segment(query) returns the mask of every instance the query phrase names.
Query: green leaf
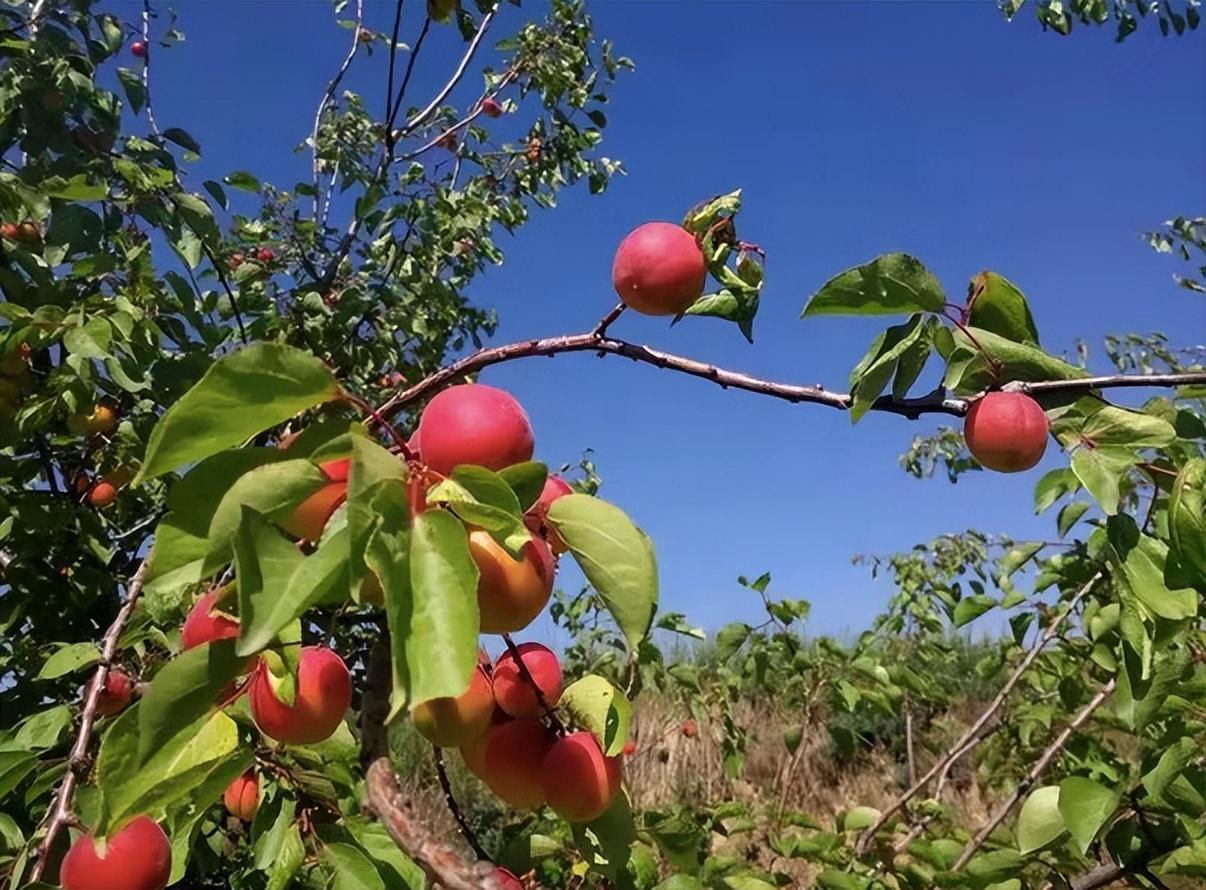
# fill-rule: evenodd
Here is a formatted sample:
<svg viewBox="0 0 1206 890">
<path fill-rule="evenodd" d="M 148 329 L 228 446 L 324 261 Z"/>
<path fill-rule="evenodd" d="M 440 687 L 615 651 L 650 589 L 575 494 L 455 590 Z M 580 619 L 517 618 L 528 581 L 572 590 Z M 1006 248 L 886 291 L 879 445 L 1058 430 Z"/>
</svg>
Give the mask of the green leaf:
<svg viewBox="0 0 1206 890">
<path fill-rule="evenodd" d="M 1084 501 L 1076 501 L 1066 504 L 1057 515 L 1057 527 L 1058 533 L 1061 538 L 1065 537 L 1078 520 L 1090 509 L 1091 505 Z"/>
<path fill-rule="evenodd" d="M 881 256 L 863 265 L 846 270 L 828 281 L 808 300 L 801 317 L 821 315 L 863 315 L 902 314 L 918 312 L 940 312 L 947 300 L 939 282 L 918 260 L 905 254 L 894 253 Z"/>
<path fill-rule="evenodd" d="M 618 508 L 597 498 L 576 493 L 561 497 L 552 503 L 547 519 L 548 524 L 556 530 L 575 558 L 589 582 L 595 587 L 633 650 L 648 632 L 658 597 L 657 565 L 652 541 Z"/>
<path fill-rule="evenodd" d="M 60 705 L 35 713 L 21 722 L 12 742 L 17 747 L 32 750 L 40 750 L 55 747 L 64 733 L 71 727 L 73 720 L 71 709 L 66 705 Z"/>
<path fill-rule="evenodd" d="M 1107 515 L 1118 513 L 1120 494 L 1121 478 L 1138 460 L 1137 456 L 1128 449 L 1109 446 L 1095 448 L 1082 447 L 1073 451 L 1070 462 L 1073 473 Z"/>
<path fill-rule="evenodd" d="M 601 676 L 590 674 L 574 682 L 563 691 L 559 706 L 567 711 L 574 719 L 574 723 L 590 730 L 598 739 L 606 756 L 613 756 L 620 754 L 628 737 L 631 715 L 631 706 L 626 697 L 607 680 Z"/>
<path fill-rule="evenodd" d="M 972 279 L 969 289 L 971 296 L 970 325 L 990 331 L 1014 342 L 1039 344 L 1039 337 L 1035 323 L 1026 300 L 1020 290 L 1009 280 L 992 271 L 982 271 Z"/>
<path fill-rule="evenodd" d="M 482 467 L 460 466 L 453 471 L 452 477 L 433 486 L 427 493 L 427 503 L 431 505 L 445 505 L 467 524 L 484 529 L 502 543 L 512 555 L 518 557 L 524 547 L 532 538 L 523 522 L 519 502 L 514 492 L 500 476 Z"/>
<path fill-rule="evenodd" d="M 1064 819 L 1060 811 L 1060 786 L 1047 786 L 1034 789 L 1026 799 L 1019 813 L 1016 830 L 1019 849 L 1025 855 L 1045 847 L 1063 835 L 1066 830 Z"/>
<path fill-rule="evenodd" d="M 171 739 L 214 707 L 219 694 L 246 666 L 246 660 L 235 654 L 235 640 L 220 640 L 187 650 L 165 665 L 153 678 L 137 710 L 139 722 L 137 744 L 138 761 L 145 763 Z"/>
<path fill-rule="evenodd" d="M 240 190 L 253 193 L 258 193 L 260 189 L 260 184 L 257 178 L 248 172 L 244 171 L 236 171 L 223 178 L 227 185 Z"/>
<path fill-rule="evenodd" d="M 996 606 L 998 602 L 988 595 L 981 594 L 963 598 L 956 605 L 952 614 L 952 620 L 956 628 L 961 627 L 971 622 Z"/>
<path fill-rule="evenodd" d="M 239 753 L 238 725 L 222 711 L 206 715 L 188 724 L 156 746 L 148 758 L 137 755 L 142 744 L 144 716 L 141 712 L 145 701 L 125 712 L 114 722 L 102 741 L 96 769 L 102 802 L 96 833 L 102 837 L 135 815 L 146 814 L 157 820 L 166 807 L 193 792 L 234 756 L 250 764 L 251 752 Z"/>
<path fill-rule="evenodd" d="M 0 751 L 0 801 L 16 788 L 39 764 L 39 760 L 32 751 Z"/>
<path fill-rule="evenodd" d="M 1081 485 L 1073 472 L 1067 468 L 1061 467 L 1047 472 L 1036 484 L 1034 497 L 1036 514 L 1040 514 L 1049 508 L 1060 499 L 1075 492 L 1080 489 Z"/>
<path fill-rule="evenodd" d="M 528 510 L 539 498 L 548 476 L 547 464 L 535 461 L 529 461 L 510 466 L 499 471 L 498 475 L 509 485 L 514 493 L 522 511 Z"/>
<path fill-rule="evenodd" d="M 1186 462 L 1173 485 L 1168 508 L 1171 553 L 1188 584 L 1200 588 L 1206 588 L 1206 501 L 1206 460 L 1195 458 Z"/>
<path fill-rule="evenodd" d="M 322 847 L 322 859 L 331 869 L 334 879 L 332 886 L 333 890 L 385 890 L 385 884 L 377 870 L 365 855 L 351 844 L 329 843 Z"/>
<path fill-rule="evenodd" d="M 137 481 L 150 479 L 239 443 L 301 412 L 337 397 L 341 389 L 328 367 L 308 353 L 277 343 L 258 343 L 224 357 L 213 364 L 199 382 L 167 410 L 151 432 L 145 460 Z"/>
<path fill-rule="evenodd" d="M 266 890 L 283 890 L 292 885 L 293 879 L 304 861 L 305 849 L 301 839 L 298 824 L 292 823 L 288 827 L 280 847 L 280 851 L 271 864 Z"/>
<path fill-rule="evenodd" d="M 164 138 L 188 150 L 197 154 L 201 154 L 201 147 L 191 135 L 185 131 L 179 128 L 172 127 L 163 130 L 162 134 Z"/>
<path fill-rule="evenodd" d="M 1078 844 L 1082 853 L 1086 852 L 1100 830 L 1114 813 L 1119 801 L 1119 791 L 1105 787 L 1087 777 L 1073 776 L 1065 779 L 1059 784 L 1058 808 L 1069 831 Z"/>
<path fill-rule="evenodd" d="M 1114 572 L 1115 581 L 1125 586 L 1124 592 L 1129 592 L 1147 614 L 1174 621 L 1197 617 L 1198 595 L 1192 588 L 1170 589 L 1164 584 L 1164 569 L 1168 554 L 1168 547 L 1159 540 L 1137 532 L 1133 521 L 1128 515 L 1109 518 L 1107 526 L 1114 565 L 1121 570 Z"/>
<path fill-rule="evenodd" d="M 1082 437 L 1097 446 L 1125 446 L 1129 448 L 1162 447 L 1169 445 L 1176 439 L 1176 431 L 1172 424 L 1158 417 L 1109 405 L 1103 405 L 1088 417 L 1079 432 Z"/>
<path fill-rule="evenodd" d="M 1025 863 L 1016 851 L 1009 849 L 1002 849 L 977 855 L 968 862 L 967 874 L 974 879 L 979 886 L 1005 880 L 1020 873 Z"/>
<path fill-rule="evenodd" d="M 81 326 L 71 328 L 64 333 L 63 344 L 69 352 L 82 358 L 99 359 L 109 357 L 112 340 L 112 328 L 104 318 L 94 317 Z"/>
<path fill-rule="evenodd" d="M 1180 737 L 1164 750 L 1155 767 L 1142 777 L 1142 782 L 1148 793 L 1158 800 L 1168 803 L 1165 799 L 1166 791 L 1183 771 L 1197 760 L 1200 748 L 1192 738 Z"/>
<path fill-rule="evenodd" d="M 1019 381 L 1037 381 L 1075 379 L 1087 376 L 1087 371 L 1049 355 L 1035 346 L 1015 342 L 982 328 L 968 327 L 963 330 L 957 329 L 953 332 L 956 348 L 949 359 L 945 385 L 960 395 L 975 394 L 1002 380 Z M 992 364 L 988 357 L 996 361 L 997 367 Z"/>
<path fill-rule="evenodd" d="M 861 831 L 870 827 L 879 819 L 882 814 L 880 810 L 869 806 L 856 806 L 847 811 L 844 815 L 842 822 L 842 831 Z"/>
<path fill-rule="evenodd" d="M 309 603 L 284 595 L 300 567 L 311 560 L 304 558 L 295 545 L 253 508 L 243 505 L 242 520 L 234 540 L 234 549 L 240 622 L 235 654 L 242 656 L 252 655 L 267 647 L 282 629 L 301 614 Z"/>
<path fill-rule="evenodd" d="M 382 488 L 392 488 L 401 499 L 405 510 L 405 500 L 402 482 L 406 475 L 406 465 L 394 455 L 366 437 L 355 435 L 352 439 L 352 461 L 349 467 L 347 506 L 346 513 L 350 552 L 349 573 L 353 596 L 359 601 L 363 582 L 366 574 L 365 557 L 369 537 L 377 522 L 377 512 L 373 505 L 373 500 Z"/>
<path fill-rule="evenodd" d="M 100 653 L 96 645 L 90 641 L 71 644 L 64 644 L 52 655 L 48 658 L 37 675 L 36 679 L 54 679 L 92 665 L 99 661 Z"/>
<path fill-rule="evenodd" d="M 117 68 L 117 75 L 129 102 L 132 111 L 136 116 L 140 113 L 146 101 L 146 91 L 139 73 L 127 68 Z"/>
<path fill-rule="evenodd" d="M 932 326 L 923 322 L 923 317 L 919 314 L 914 316 L 906 323 L 889 328 L 872 348 L 875 354 L 868 362 L 869 352 L 851 375 L 852 397 L 850 416 L 853 423 L 862 418 L 881 394 L 894 373 L 902 357 L 921 344 L 927 345 Z"/>
<path fill-rule="evenodd" d="M 637 835 L 629 802 L 626 793 L 621 789 L 605 813 L 591 822 L 571 825 L 576 846 L 591 870 L 614 878 L 627 864 L 633 845 L 637 839 Z"/>
</svg>

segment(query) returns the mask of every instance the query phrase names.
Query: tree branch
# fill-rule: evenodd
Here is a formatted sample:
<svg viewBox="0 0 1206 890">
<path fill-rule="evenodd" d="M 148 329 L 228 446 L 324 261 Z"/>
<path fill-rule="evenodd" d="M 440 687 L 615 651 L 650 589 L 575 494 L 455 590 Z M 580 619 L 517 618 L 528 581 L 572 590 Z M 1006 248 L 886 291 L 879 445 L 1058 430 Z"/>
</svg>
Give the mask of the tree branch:
<svg viewBox="0 0 1206 890">
<path fill-rule="evenodd" d="M 437 773 L 438 780 L 444 795 L 447 806 L 458 826 L 460 832 L 479 860 L 490 861 L 490 858 L 481 846 L 475 834 L 470 827 L 453 793 L 443 757 L 442 748 L 433 744 L 432 751 Z"/>
<path fill-rule="evenodd" d="M 487 861 L 466 862 L 453 850 L 435 838 L 430 830 L 422 824 L 405 798 L 395 773 L 387 759 L 376 760 L 369 768 L 366 777 L 366 806 L 384 826 L 397 846 L 418 863 L 434 886 L 450 890 L 505 890 L 497 868 Z"/>
<path fill-rule="evenodd" d="M 356 27 L 353 32 L 352 44 L 334 78 L 330 81 L 316 110 L 311 137 L 312 161 L 312 184 L 315 191 L 313 199 L 313 212 L 315 223 L 322 217 L 321 208 L 323 203 L 329 203 L 329 195 L 324 197 L 319 187 L 319 177 L 318 138 L 322 117 L 333 98 L 336 90 L 349 69 L 361 43 L 360 36 L 363 25 L 363 0 L 357 0 Z M 391 77 L 393 68 L 393 57 L 391 53 L 390 68 Z M 401 11 L 401 0 L 398 0 L 398 16 Z M 396 24 L 395 26 L 395 44 L 396 42 Z"/>
<path fill-rule="evenodd" d="M 986 840 L 1008 816 L 1014 806 L 1029 791 L 1073 735 L 1111 695 L 1116 686 L 1116 678 L 1111 678 L 1090 700 L 1047 748 L 1011 794 L 1003 801 L 990 819 L 981 828 L 963 851 L 951 870 L 956 872 L 962 869 Z"/>
<path fill-rule="evenodd" d="M 79 731 L 67 761 L 68 768 L 49 809 L 49 821 L 45 837 L 39 846 L 37 858 L 30 875 L 30 882 L 35 883 L 41 879 L 54 843 L 64 826 L 72 820 L 71 810 L 74 792 L 81 776 L 85 774 L 89 748 L 97 714 L 98 705 L 121 634 L 141 595 L 148 562 L 144 560 L 130 581 L 125 602 L 103 637 L 101 657 L 85 693 Z"/>
<path fill-rule="evenodd" d="M 1077 591 L 1066 607 L 1052 622 L 1031 647 L 1013 671 L 992 701 L 976 720 L 929 770 L 881 813 L 878 819 L 862 833 L 856 845 L 857 852 L 863 856 L 868 851 L 876 833 L 903 807 L 922 790 L 940 773 L 944 775 L 957 760 L 973 748 L 980 733 L 1005 702 L 1011 692 L 1048 643 L 1057 636 L 1060 628 L 1078 604 L 1102 577 L 1100 570 Z"/>
</svg>

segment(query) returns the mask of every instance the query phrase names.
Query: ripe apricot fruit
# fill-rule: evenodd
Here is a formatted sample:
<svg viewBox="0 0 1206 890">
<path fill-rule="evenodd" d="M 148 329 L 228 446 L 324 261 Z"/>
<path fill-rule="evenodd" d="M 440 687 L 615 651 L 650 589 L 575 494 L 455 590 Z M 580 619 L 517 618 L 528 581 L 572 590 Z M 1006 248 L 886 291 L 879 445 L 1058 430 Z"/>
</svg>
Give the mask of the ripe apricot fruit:
<svg viewBox="0 0 1206 890">
<path fill-rule="evenodd" d="M 18 236 L 18 225 L 10 222 L 0 225 L 0 237 L 12 241 L 16 241 Z"/>
<path fill-rule="evenodd" d="M 539 614 L 550 598 L 555 574 L 555 564 L 547 543 L 536 537 L 524 546 L 521 559 L 516 560 L 484 530 L 472 529 L 468 537 L 470 552 L 479 570 L 478 599 L 482 633 L 507 633 L 522 630 Z"/>
<path fill-rule="evenodd" d="M 116 413 L 111 407 L 104 405 L 98 405 L 91 412 L 72 415 L 68 418 L 67 423 L 69 431 L 76 434 L 87 433 L 107 434 L 115 428 L 117 423 Z"/>
<path fill-rule="evenodd" d="M 485 748 L 482 777 L 490 789 L 505 802 L 518 809 L 535 809 L 545 802 L 545 793 L 542 783 L 542 766 L 551 745 L 551 741 L 542 722 L 529 718 L 522 718 L 492 726 L 488 731 Z"/>
<path fill-rule="evenodd" d="M 499 103 L 493 97 L 486 97 L 481 104 L 481 109 L 484 115 L 491 118 L 498 118 L 502 113 L 502 109 Z"/>
<path fill-rule="evenodd" d="M 494 668 L 492 680 L 495 701 L 502 710 L 513 717 L 540 717 L 543 711 L 534 690 L 521 674 L 518 661 L 522 661 L 549 706 L 556 706 L 562 691 L 562 670 L 556 654 L 550 649 L 538 643 L 524 643 L 517 647 L 521 658 L 517 660 L 509 650 L 499 658 Z"/>
<path fill-rule="evenodd" d="M 650 222 L 640 226 L 628 234 L 620 244 L 613 261 L 612 280 L 615 290 L 626 306 L 643 314 L 657 316 L 677 315 L 694 303 L 702 294 L 707 272 L 704 256 L 694 236 L 680 226 L 666 222 Z"/>
<path fill-rule="evenodd" d="M 165 890 L 171 871 L 171 848 L 167 837 L 158 824 L 145 816 L 139 816 L 108 837 L 103 853 L 99 852 L 91 834 L 83 834 L 75 840 L 61 862 L 59 876 L 60 886 L 66 890 Z"/>
<path fill-rule="evenodd" d="M 347 497 L 347 482 L 351 458 L 340 458 L 320 464 L 321 470 L 329 481 L 299 504 L 292 514 L 280 523 L 282 528 L 290 534 L 301 539 L 312 541 L 319 539 L 328 521 Z"/>
<path fill-rule="evenodd" d="M 417 730 L 434 744 L 443 747 L 459 747 L 483 734 L 490 722 L 495 704 L 490 682 L 484 671 L 479 667 L 474 670 L 469 687 L 460 696 L 437 698 L 421 703 L 415 707 L 412 715 Z"/>
<path fill-rule="evenodd" d="M 351 683 L 349 671 L 341 658 L 332 650 L 321 647 L 305 647 L 300 652 L 294 704 L 288 705 L 279 699 L 272 685 L 271 674 L 264 660 L 258 661 L 249 689 L 251 715 L 261 732 L 273 739 L 288 744 L 302 745 L 320 742 L 331 736 L 342 721 L 351 701 Z"/>
<path fill-rule="evenodd" d="M 1005 473 L 1024 471 L 1031 468 L 1041 460 L 1047 444 L 1048 422 L 1042 407 L 1032 398 L 1022 393 L 1010 392 L 991 392 L 972 404 L 965 420 L 965 438 L 971 454 L 983 467 Z"/>
<path fill-rule="evenodd" d="M 545 523 L 549 509 L 552 503 L 559 498 L 573 493 L 572 487 L 558 476 L 549 475 L 537 500 L 525 513 L 525 525 L 535 534 L 543 534 L 553 554 L 560 555 L 567 550 L 564 542 L 554 529 L 546 527 Z"/>
<path fill-rule="evenodd" d="M 259 802 L 259 786 L 258 779 L 254 772 L 248 772 L 232 781 L 225 791 L 223 799 L 226 809 L 234 817 L 250 823 L 258 810 Z"/>
<path fill-rule="evenodd" d="M 570 822 L 587 822 L 599 817 L 607 810 L 620 787 L 622 772 L 621 760 L 617 757 L 605 757 L 597 739 L 592 733 L 580 731 L 572 733 L 554 742 L 542 765 L 542 781 L 547 802 L 557 813 Z"/>
<path fill-rule="evenodd" d="M 494 876 L 498 890 L 524 890 L 524 886 L 520 880 L 512 873 L 506 869 L 500 867 L 495 869 Z"/>
<path fill-rule="evenodd" d="M 112 670 L 107 673 L 105 683 L 98 699 L 97 711 L 103 716 L 112 716 L 123 710 L 129 703 L 133 693 L 134 683 L 128 675 L 120 671 Z"/>
<path fill-rule="evenodd" d="M 485 774 L 485 753 L 490 729 L 499 724 L 509 722 L 512 718 L 495 705 L 488 725 L 485 730 L 480 733 L 474 738 L 460 745 L 460 752 L 467 768 L 481 779 Z"/>
<path fill-rule="evenodd" d="M 184 651 L 215 640 L 237 638 L 239 631 L 239 624 L 237 620 L 215 611 L 220 601 L 226 593 L 226 588 L 214 588 L 201 596 L 186 617 L 181 633 L 181 646 Z"/>
<path fill-rule="evenodd" d="M 516 399 L 505 391 L 482 384 L 462 384 L 443 390 L 430 401 L 421 415 L 417 433 L 418 448 L 426 465 L 442 475 L 449 475 L 457 465 L 476 464 L 497 471 L 514 464 L 530 460 L 534 450 L 534 438 L 528 416 Z"/>
<path fill-rule="evenodd" d="M 111 505 L 116 501 L 118 492 L 115 486 L 110 482 L 106 480 L 101 480 L 92 487 L 89 492 L 89 501 L 92 506 L 103 509 Z"/>
</svg>

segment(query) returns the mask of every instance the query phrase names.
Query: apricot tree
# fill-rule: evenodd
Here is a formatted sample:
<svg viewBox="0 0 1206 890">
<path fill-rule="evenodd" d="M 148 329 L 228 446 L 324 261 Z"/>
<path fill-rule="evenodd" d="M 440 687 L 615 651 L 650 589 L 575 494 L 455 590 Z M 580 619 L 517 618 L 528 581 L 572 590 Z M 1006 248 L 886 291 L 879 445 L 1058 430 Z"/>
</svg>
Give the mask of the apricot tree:
<svg viewBox="0 0 1206 890">
<path fill-rule="evenodd" d="M 432 0 L 414 21 L 398 2 L 388 34 L 367 28 L 362 4 L 337 3 L 351 46 L 319 103 L 307 142 L 313 178 L 283 190 L 240 170 L 190 191 L 187 165 L 202 149 L 184 129 L 160 127 L 151 104 L 153 61 L 183 36 L 148 5 L 133 25 L 80 1 L 6 6 L 0 82 L 0 251 L 1 470 L 9 516 L 0 524 L 5 720 L 0 762 L 2 861 L 12 886 L 58 880 L 64 888 L 198 886 L 529 887 L 570 874 L 603 886 L 764 888 L 784 874 L 707 857 L 681 821 L 633 811 L 623 787 L 623 755 L 632 755 L 630 696 L 647 683 L 676 683 L 704 696 L 651 642 L 654 628 L 683 632 L 684 618 L 659 612 L 654 545 L 620 508 L 550 473 L 519 399 L 473 378 L 497 363 L 575 352 L 621 357 L 744 392 L 846 412 L 965 418 L 966 445 L 982 467 L 1016 473 L 1035 466 L 1052 436 L 1070 457 L 1036 486 L 1040 509 L 1067 499 L 1058 517 L 1061 553 L 1022 543 L 991 559 L 998 596 L 949 577 L 991 562 L 983 540 L 942 542 L 932 560 L 892 562 L 901 593 L 877 627 L 923 645 L 993 609 L 1012 610 L 1006 681 L 985 712 L 886 808 L 854 807 L 831 826 L 779 809 L 764 825 L 766 846 L 817 866 L 823 887 L 1038 887 L 1058 877 L 1083 890 L 1121 877 L 1203 873 L 1204 774 L 1195 752 L 1203 721 L 1200 596 L 1206 589 L 1206 373 L 1198 364 L 1095 375 L 1046 351 L 1022 290 L 994 271 L 976 274 L 959 304 L 916 257 L 886 253 L 820 284 L 802 316 L 899 316 L 852 369 L 849 391 L 762 379 L 621 339 L 612 333 L 626 312 L 730 321 L 750 340 L 764 282 L 762 249 L 738 236 L 739 191 L 705 200 L 679 220 L 642 222 L 616 250 L 612 280 L 619 301 L 582 332 L 482 348 L 494 318 L 466 301 L 463 287 L 501 255 L 494 238 L 579 179 L 600 192 L 619 164 L 597 155 L 608 82 L 629 63 L 596 39 L 582 5 L 562 0 L 498 45 L 506 60 L 461 102 L 464 79 L 500 11 Z M 754 665 L 719 677 L 720 696 L 748 682 L 773 684 L 783 702 L 891 709 L 926 686 L 859 649 L 809 658 L 793 629 L 808 605 L 769 597 L 766 577 L 745 584 L 764 600 L 770 629 L 731 625 L 718 638 L 724 661 Z M 1008 759 L 997 809 L 981 826 L 954 825 L 942 808 L 948 768 L 982 742 L 1021 683 L 1042 694 L 1016 707 L 1003 733 L 1030 759 Z M 550 606 L 560 559 L 575 561 L 590 586 L 582 605 L 552 611 L 568 622 L 575 607 L 603 615 L 609 655 L 590 666 L 513 638 Z M 469 850 L 434 835 L 400 790 L 391 755 L 391 733 L 409 720 L 434 746 L 432 758 Z M 485 849 L 460 810 L 443 759 L 450 747 L 504 804 L 533 813 L 505 849 Z M 459 27 L 466 46 L 440 89 L 417 103 L 408 91 L 426 36 L 440 26 Z M 379 49 L 386 108 L 376 117 L 342 84 L 349 68 Z M 531 116 L 520 140 L 500 141 L 482 119 Z M 742 728 L 724 717 L 726 768 L 740 770 Z M 1135 408 L 1112 402 L 1114 390 L 1168 390 Z M 555 824 L 564 841 L 542 856 L 536 824 Z M 348 220 L 332 225 L 339 190 L 357 196 Z M 724 801 L 699 824 L 721 826 L 737 809 Z M 483 634 L 503 649 L 495 660 L 479 651 Z M 1012 587 L 1019 572 L 1034 580 L 1030 597 Z M 692 716 L 680 728 L 691 739 L 706 729 Z M 938 385 L 914 394 L 929 365 Z M 1097 4 L 1076 4 L 1076 14 L 1098 20 Z"/>
</svg>

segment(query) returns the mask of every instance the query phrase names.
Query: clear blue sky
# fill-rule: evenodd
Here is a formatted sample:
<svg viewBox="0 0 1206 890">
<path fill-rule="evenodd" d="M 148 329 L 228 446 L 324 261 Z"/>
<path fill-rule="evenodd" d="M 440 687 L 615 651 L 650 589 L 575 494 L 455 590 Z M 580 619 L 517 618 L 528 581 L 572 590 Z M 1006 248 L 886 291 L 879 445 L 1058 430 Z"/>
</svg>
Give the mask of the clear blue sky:
<svg viewBox="0 0 1206 890">
<path fill-rule="evenodd" d="M 878 327 L 871 321 L 797 318 L 805 298 L 833 273 L 889 250 L 905 250 L 923 259 L 957 299 L 971 274 L 987 266 L 1010 277 L 1028 294 L 1047 347 L 1065 350 L 1078 335 L 1095 344 L 1107 332 L 1163 330 L 1184 344 L 1206 341 L 1204 300 L 1172 285 L 1173 260 L 1153 254 L 1137 236 L 1172 215 L 1204 213 L 1204 42 L 1200 36 L 1163 40 L 1153 26 L 1117 46 L 1111 27 L 1057 39 L 1027 17 L 1006 25 L 992 3 L 594 3 L 597 28 L 638 64 L 615 88 L 603 150 L 630 171 L 602 198 L 578 189 L 504 243 L 508 263 L 479 280 L 471 295 L 502 314 L 496 342 L 586 329 L 615 302 L 608 276 L 613 248 L 630 228 L 648 219 L 676 219 L 701 198 L 740 186 L 746 190 L 740 233 L 768 250 L 768 281 L 751 348 L 730 324 L 692 318 L 671 330 L 665 322 L 625 316 L 615 334 L 763 376 L 841 388 Z M 758 601 L 733 581 L 738 574 L 773 573 L 772 592 L 813 600 L 813 631 L 860 631 L 881 608 L 890 590 L 849 561 L 857 552 L 889 552 L 964 527 L 1050 537 L 1054 520 L 1032 516 L 1032 488 L 1042 469 L 1016 477 L 974 473 L 958 484 L 913 481 L 896 464 L 911 437 L 938 424 L 872 416 L 853 428 L 843 413 L 720 390 L 704 382 L 613 359 L 569 355 L 489 369 L 482 380 L 514 390 L 533 416 L 539 456 L 556 465 L 593 446 L 605 481 L 604 495 L 626 509 L 657 541 L 664 608 L 684 611 L 709 629 L 736 618 L 758 618 Z M 292 151 L 308 132 L 317 99 L 346 49 L 348 32 L 335 26 L 327 2 L 180 3 L 185 45 L 156 55 L 154 93 L 160 124 L 187 128 L 203 145 L 202 175 L 215 177 L 240 167 L 285 187 L 308 176 L 309 157 Z M 445 33 L 430 49 L 412 97 L 429 95 L 455 63 L 459 45 Z M 353 84 L 379 101 L 386 62 L 381 52 L 358 67 Z M 528 3 L 518 10 L 505 5 L 497 36 L 543 7 Z M 369 21 L 384 31 L 392 16 L 392 3 L 374 2 Z M 469 79 L 459 99 L 470 102 L 481 82 Z"/>
</svg>

